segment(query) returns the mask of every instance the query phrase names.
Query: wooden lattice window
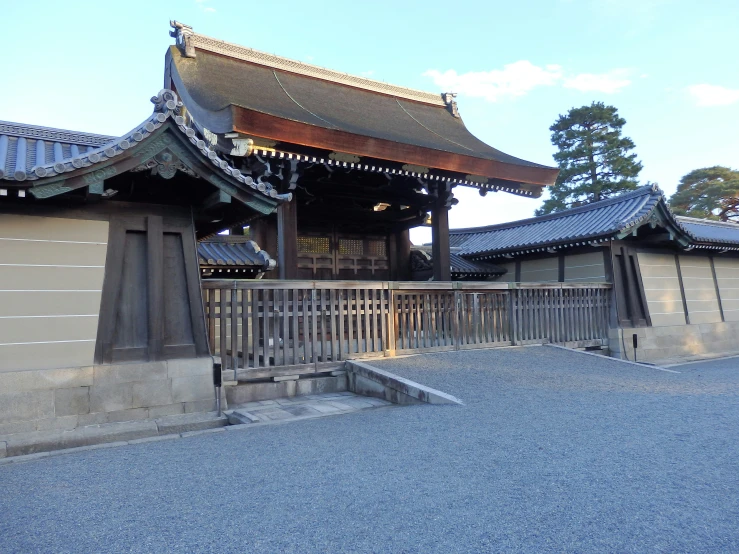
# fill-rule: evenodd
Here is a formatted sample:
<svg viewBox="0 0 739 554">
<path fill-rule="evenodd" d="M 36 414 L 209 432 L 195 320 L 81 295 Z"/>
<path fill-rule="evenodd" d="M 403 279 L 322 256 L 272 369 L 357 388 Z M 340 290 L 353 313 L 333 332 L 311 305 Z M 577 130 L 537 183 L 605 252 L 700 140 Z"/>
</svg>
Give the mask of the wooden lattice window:
<svg viewBox="0 0 739 554">
<path fill-rule="evenodd" d="M 368 255 L 372 257 L 379 257 L 383 258 L 387 256 L 386 247 L 386 242 L 383 240 L 368 240 Z"/>
<path fill-rule="evenodd" d="M 298 248 L 299 252 L 303 253 L 330 254 L 330 241 L 328 237 L 321 237 L 299 236 L 298 239 Z"/>
<path fill-rule="evenodd" d="M 363 241 L 356 239 L 339 239 L 339 254 L 344 255 L 363 256 L 364 252 Z"/>
</svg>

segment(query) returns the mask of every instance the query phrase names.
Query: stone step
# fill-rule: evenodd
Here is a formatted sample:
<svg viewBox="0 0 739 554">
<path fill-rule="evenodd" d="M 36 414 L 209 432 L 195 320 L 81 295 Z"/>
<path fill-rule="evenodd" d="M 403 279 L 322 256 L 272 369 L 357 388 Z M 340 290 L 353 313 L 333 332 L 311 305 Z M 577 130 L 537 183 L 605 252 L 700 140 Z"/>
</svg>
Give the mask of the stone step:
<svg viewBox="0 0 739 554">
<path fill-rule="evenodd" d="M 228 406 L 233 406 L 251 402 L 315 394 L 343 392 L 347 390 L 347 378 L 345 372 L 341 372 L 337 375 L 316 377 L 308 376 L 292 376 L 292 379 L 261 382 L 240 382 L 224 386 L 225 394 Z"/>
<path fill-rule="evenodd" d="M 341 393 L 310 395 L 267 401 L 251 402 L 235 408 L 226 412 L 230 423 L 234 425 L 243 424 L 266 423 L 278 421 L 300 420 L 329 415 L 355 412 L 362 410 L 393 405 L 386 400 L 362 396 L 349 392 Z"/>
</svg>

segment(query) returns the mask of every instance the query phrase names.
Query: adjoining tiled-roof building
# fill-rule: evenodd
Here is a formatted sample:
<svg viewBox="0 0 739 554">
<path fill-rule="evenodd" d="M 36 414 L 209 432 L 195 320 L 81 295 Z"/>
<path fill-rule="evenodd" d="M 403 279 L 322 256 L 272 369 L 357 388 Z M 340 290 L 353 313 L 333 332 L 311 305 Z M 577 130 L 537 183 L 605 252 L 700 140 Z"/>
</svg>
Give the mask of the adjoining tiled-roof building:
<svg viewBox="0 0 739 554">
<path fill-rule="evenodd" d="M 459 255 L 474 263 L 492 263 L 507 270 L 497 279 L 512 282 L 613 282 L 613 301 L 611 351 L 633 360 L 632 335 L 639 335 L 637 356 L 641 359 L 661 359 L 705 353 L 735 351 L 739 337 L 739 224 L 677 216 L 671 211 L 662 191 L 655 186 L 645 186 L 613 198 L 544 216 L 484 227 L 450 230 L 450 243 Z"/>
</svg>

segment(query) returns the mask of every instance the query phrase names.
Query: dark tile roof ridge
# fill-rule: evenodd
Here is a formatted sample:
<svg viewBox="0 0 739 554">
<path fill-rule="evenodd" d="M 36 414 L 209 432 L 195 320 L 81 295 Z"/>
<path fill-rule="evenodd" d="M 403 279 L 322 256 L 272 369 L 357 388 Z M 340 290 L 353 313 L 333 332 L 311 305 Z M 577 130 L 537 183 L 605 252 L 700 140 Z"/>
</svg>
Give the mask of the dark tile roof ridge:
<svg viewBox="0 0 739 554">
<path fill-rule="evenodd" d="M 93 145 L 105 145 L 116 140 L 118 137 L 64 129 L 0 120 L 0 135 L 6 135 L 16 137 L 22 137 L 63 143 Z"/>
<path fill-rule="evenodd" d="M 498 230 L 506 228 L 512 228 L 550 220 L 568 217 L 585 212 L 593 211 L 643 195 L 645 195 L 645 203 L 653 193 L 658 193 L 657 199 L 662 196 L 662 192 L 658 187 L 651 185 L 645 185 L 621 195 L 585 205 L 541 216 L 537 216 L 516 221 L 496 224 L 480 227 L 474 227 L 454 229 L 450 229 L 450 234 L 466 234 L 479 233 Z"/>
<path fill-rule="evenodd" d="M 443 107 L 447 106 L 443 98 L 442 94 L 423 91 L 350 74 L 272 54 L 197 33 L 187 26 L 177 27 L 178 43 L 182 35 L 196 50 L 201 49 L 235 59 L 301 75 L 398 97 Z"/>
</svg>

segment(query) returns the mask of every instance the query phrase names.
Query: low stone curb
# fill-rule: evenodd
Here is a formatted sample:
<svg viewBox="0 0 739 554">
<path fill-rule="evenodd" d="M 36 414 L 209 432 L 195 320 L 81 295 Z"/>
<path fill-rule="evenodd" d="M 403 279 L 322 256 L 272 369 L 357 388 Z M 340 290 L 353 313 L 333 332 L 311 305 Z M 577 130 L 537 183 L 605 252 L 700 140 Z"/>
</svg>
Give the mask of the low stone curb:
<svg viewBox="0 0 739 554">
<path fill-rule="evenodd" d="M 144 441 L 152 441 L 160 439 L 164 436 L 178 436 L 210 430 L 222 430 L 229 422 L 225 416 L 218 417 L 214 412 L 205 413 L 187 414 L 163 417 L 155 420 L 145 420 L 93 425 L 69 430 L 56 430 L 22 433 L 0 437 L 0 463 L 31 455 L 52 454 L 57 451 L 67 452 L 106 447 L 106 445 L 135 444 Z"/>
<path fill-rule="evenodd" d="M 560 345 L 550 344 L 545 344 L 546 347 L 562 349 L 567 351 L 590 356 L 596 356 L 600 358 L 631 365 L 643 368 L 648 368 L 671 373 L 681 373 L 681 372 L 669 369 L 652 364 L 636 362 L 629 360 L 625 360 L 617 358 L 609 357 L 589 352 L 565 347 Z"/>
<path fill-rule="evenodd" d="M 434 404 L 452 404 L 463 405 L 462 401 L 453 396 L 399 376 L 362 362 L 350 360 L 345 363 L 348 370 L 349 389 L 359 395 L 381 398 L 390 402 L 401 405 L 425 403 Z"/>
<path fill-rule="evenodd" d="M 31 461 L 66 454 L 70 454 L 87 451 L 128 445 L 132 445 L 186 438 L 225 432 L 234 432 L 274 425 L 280 425 L 297 421 L 301 421 L 358 412 L 357 410 L 342 410 L 338 411 L 307 416 L 298 416 L 290 419 L 266 421 L 229 425 L 226 414 L 217 419 L 214 413 L 208 414 L 210 418 L 201 420 L 202 425 L 211 427 L 173 433 L 155 435 L 123 441 L 103 442 L 94 444 L 12 456 L 4 458 L 0 456 L 0 466 Z M 196 414 L 187 414 L 187 418 L 183 417 L 182 425 L 191 428 L 196 426 L 197 422 L 193 421 Z M 379 406 L 372 409 L 392 408 L 394 406 Z M 170 429 L 175 428 L 174 422 L 168 418 L 171 423 Z M 213 427 L 215 421 L 219 422 L 219 427 Z M 0 447 L 4 444 L 1 440 Z M 165 428 L 164 424 L 161 429 Z"/>
</svg>

